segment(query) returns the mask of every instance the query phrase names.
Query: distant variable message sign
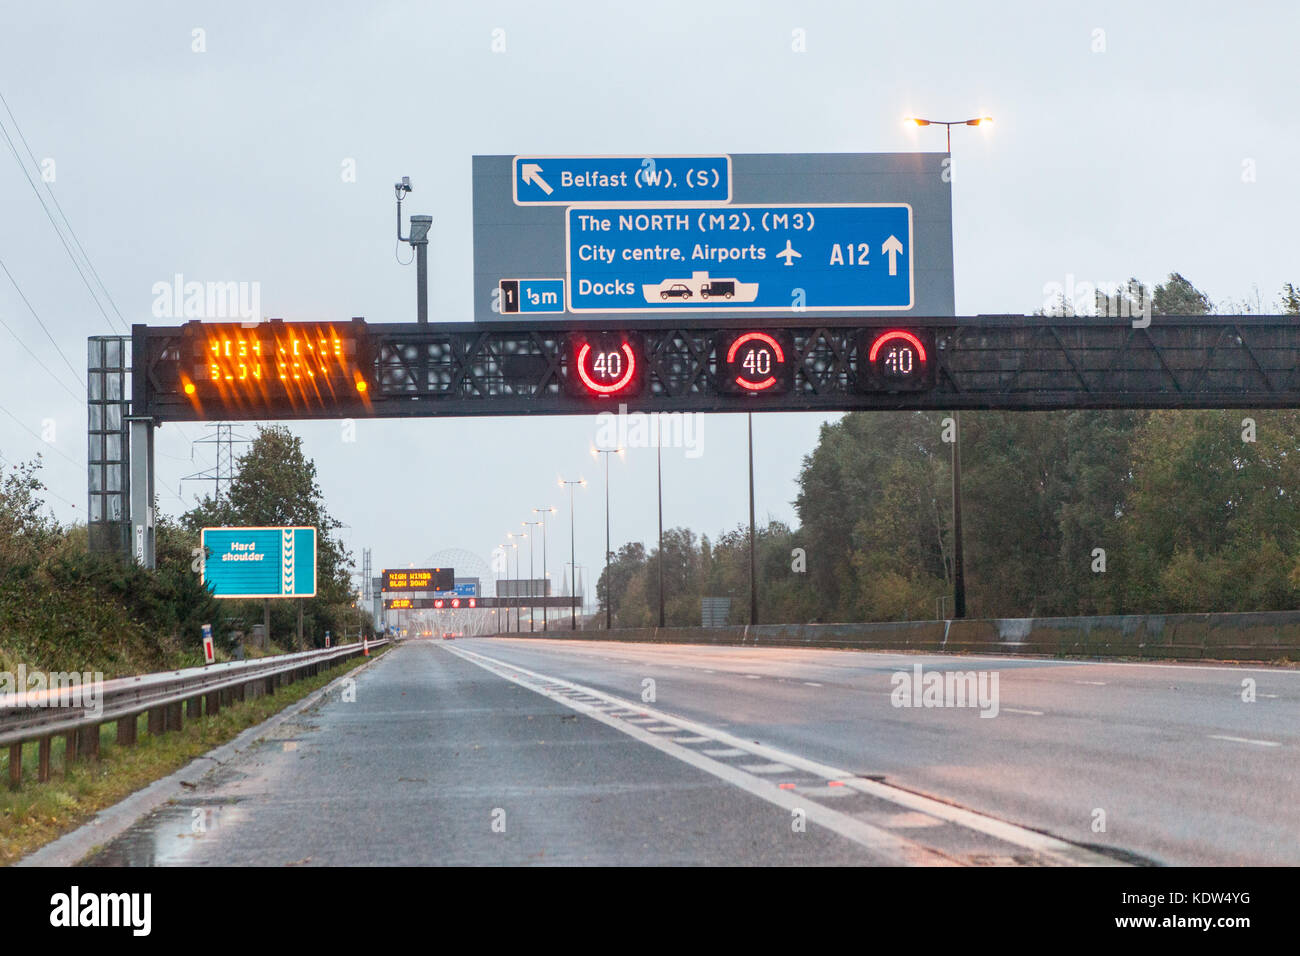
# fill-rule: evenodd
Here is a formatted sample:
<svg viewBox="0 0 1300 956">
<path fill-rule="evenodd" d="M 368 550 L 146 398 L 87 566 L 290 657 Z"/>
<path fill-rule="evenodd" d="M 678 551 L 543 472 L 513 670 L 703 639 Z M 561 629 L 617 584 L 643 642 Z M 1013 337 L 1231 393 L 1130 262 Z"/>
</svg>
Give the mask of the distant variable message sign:
<svg viewBox="0 0 1300 956">
<path fill-rule="evenodd" d="M 457 597 L 435 598 L 388 598 L 383 601 L 384 610 L 456 610 L 528 607 L 582 607 L 582 596 L 564 596 L 530 597 L 523 595 L 515 597 Z"/>
<path fill-rule="evenodd" d="M 732 319 L 756 313 L 888 315 L 903 312 L 934 317 L 954 313 L 950 179 L 942 152 L 894 154 L 746 154 L 710 156 L 605 156 L 601 157 L 479 156 L 473 159 L 475 321 L 551 315 L 657 314 L 667 319 L 680 313 Z"/>
<path fill-rule="evenodd" d="M 316 529 L 312 527 L 222 527 L 201 529 L 201 541 L 205 554 L 201 581 L 212 588 L 214 596 L 220 598 L 274 598 L 311 597 L 316 595 Z"/>
<path fill-rule="evenodd" d="M 383 570 L 383 591 L 455 591 L 454 568 L 423 568 L 421 569 L 405 569 Z"/>
</svg>

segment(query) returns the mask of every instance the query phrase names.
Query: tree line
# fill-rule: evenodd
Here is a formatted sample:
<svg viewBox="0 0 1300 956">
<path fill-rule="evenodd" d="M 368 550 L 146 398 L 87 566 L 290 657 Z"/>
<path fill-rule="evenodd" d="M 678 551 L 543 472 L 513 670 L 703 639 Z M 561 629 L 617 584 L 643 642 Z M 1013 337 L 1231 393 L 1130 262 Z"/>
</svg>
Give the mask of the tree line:
<svg viewBox="0 0 1300 956">
<path fill-rule="evenodd" d="M 206 526 L 309 525 L 318 528 L 318 596 L 303 600 L 304 644 L 322 646 L 325 629 L 341 637 L 345 628 L 368 627 L 351 582 L 353 559 L 336 532 L 342 526 L 327 510 L 316 477 L 315 464 L 303 453 L 301 440 L 280 426 L 262 427 L 246 453 L 237 460 L 237 473 L 220 500 L 207 495 L 177 519 L 155 507 L 156 569 L 149 570 L 116 556 L 90 553 L 85 524 L 60 525 L 45 503 L 40 458 L 7 467 L 0 479 L 0 670 L 15 671 L 19 663 L 49 670 L 99 669 L 109 676 L 201 663 L 201 625 L 212 624 L 223 649 L 230 649 L 225 637 L 235 628 L 246 630 L 263 620 L 261 602 L 218 600 L 204 586 L 194 565 L 200 549 L 200 530 Z M 298 623 L 294 601 L 272 601 L 272 638 L 282 647 L 292 646 Z"/>
<path fill-rule="evenodd" d="M 961 417 L 963 552 L 969 617 L 1000 617 L 1273 610 L 1300 607 L 1300 411 L 1286 410 L 1224 411 L 964 412 Z M 802 460 L 796 500 L 797 529 L 772 521 L 756 530 L 756 576 L 761 623 L 910 620 L 950 616 L 953 568 L 951 428 L 944 412 L 853 412 L 822 427 L 816 447 Z M 681 527 L 665 532 L 662 552 L 635 542 L 621 547 L 596 586 L 601 610 L 611 601 L 616 627 L 657 624 L 661 561 L 667 625 L 698 627 L 703 596 L 731 597 L 731 623 L 749 621 L 749 529 L 739 526 L 712 539 Z M 1148 293 L 1154 314 L 1209 314 L 1211 299 L 1176 272 Z M 1282 292 L 1282 310 L 1300 316 L 1300 291 L 1288 284 Z M 1133 279 L 1122 294 L 1146 298 L 1148 291 Z"/>
</svg>

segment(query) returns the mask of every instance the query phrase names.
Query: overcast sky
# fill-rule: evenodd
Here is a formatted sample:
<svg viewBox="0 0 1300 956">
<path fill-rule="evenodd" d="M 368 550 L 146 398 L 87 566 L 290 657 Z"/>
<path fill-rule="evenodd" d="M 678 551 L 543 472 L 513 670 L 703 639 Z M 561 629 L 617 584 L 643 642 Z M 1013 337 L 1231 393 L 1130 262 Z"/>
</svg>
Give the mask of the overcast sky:
<svg viewBox="0 0 1300 956">
<path fill-rule="evenodd" d="M 414 320 L 414 269 L 395 262 L 392 182 L 408 174 L 416 187 L 406 210 L 433 214 L 430 309 L 435 322 L 471 318 L 471 156 L 478 154 L 597 154 L 944 150 L 943 129 L 904 127 L 906 114 L 948 119 L 993 115 L 992 127 L 954 129 L 955 280 L 958 313 L 1035 311 L 1050 282 L 1156 280 L 1177 269 L 1217 301 L 1249 300 L 1272 312 L 1282 283 L 1300 281 L 1296 47 L 1300 6 L 1278 3 L 945 3 L 783 2 L 274 4 L 223 1 L 218 3 L 0 3 L 0 91 L 125 323 L 150 321 L 153 285 L 181 272 L 188 280 L 260 282 L 263 313 L 289 320 Z M 561 507 L 549 544 L 553 578 L 568 555 L 568 515 L 557 477 L 589 479 L 576 504 L 578 563 L 597 570 L 604 546 L 603 482 L 591 454 L 595 418 L 361 421 L 350 445 L 335 422 L 295 423 L 352 548 L 373 547 L 376 567 L 421 564 L 441 549 L 464 549 L 484 557 L 537 506 Z M 109 298 L 92 299 L 7 144 L 0 138 L 0 258 L 54 339 L 52 343 L 7 276 L 0 279 L 0 454 L 10 464 L 44 452 L 53 508 L 62 521 L 85 520 L 85 409 L 69 390 L 84 392 L 85 337 L 122 330 Z M 707 417 L 700 457 L 664 450 L 665 522 L 713 535 L 746 520 L 744 415 Z M 825 415 L 756 416 L 757 512 L 794 523 L 795 478 Z M 614 542 L 655 539 L 654 450 L 635 450 L 612 464 Z M 180 479 L 212 465 L 211 448 L 191 445 L 206 429 L 192 424 L 161 427 L 157 461 L 162 508 L 177 514 L 210 485 Z M 51 203 L 7 113 L 0 112 L 28 172 Z"/>
</svg>

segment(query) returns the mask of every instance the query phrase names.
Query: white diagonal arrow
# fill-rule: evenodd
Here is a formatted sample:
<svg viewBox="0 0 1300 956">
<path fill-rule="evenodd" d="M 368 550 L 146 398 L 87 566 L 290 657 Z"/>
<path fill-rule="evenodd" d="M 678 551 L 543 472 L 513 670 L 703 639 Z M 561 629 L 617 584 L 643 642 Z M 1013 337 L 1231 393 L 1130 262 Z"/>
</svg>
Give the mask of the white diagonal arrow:
<svg viewBox="0 0 1300 956">
<path fill-rule="evenodd" d="M 894 277 L 897 273 L 896 260 L 897 254 L 903 252 L 904 248 L 899 239 L 892 235 L 882 245 L 882 252 L 886 253 L 889 257 L 889 275 Z"/>
<path fill-rule="evenodd" d="M 522 180 L 525 185 L 534 184 L 543 190 L 545 194 L 549 196 L 553 191 L 552 187 L 540 176 L 541 168 L 539 164 L 531 163 L 524 163 L 521 170 Z"/>
</svg>

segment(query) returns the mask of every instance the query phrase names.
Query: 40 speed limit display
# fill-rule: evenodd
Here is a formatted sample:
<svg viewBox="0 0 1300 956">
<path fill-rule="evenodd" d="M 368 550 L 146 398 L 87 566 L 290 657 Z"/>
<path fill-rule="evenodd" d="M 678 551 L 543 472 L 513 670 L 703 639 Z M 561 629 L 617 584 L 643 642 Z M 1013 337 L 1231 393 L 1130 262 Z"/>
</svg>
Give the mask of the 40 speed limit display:
<svg viewBox="0 0 1300 956">
<path fill-rule="evenodd" d="M 722 393 L 755 395 L 788 393 L 793 385 L 793 339 L 788 332 L 750 330 L 741 332 L 721 334 L 716 342 L 715 349 L 718 388 Z"/>
<path fill-rule="evenodd" d="M 621 206 L 575 206 L 566 210 L 567 295 L 569 311 L 581 312 L 907 310 L 914 305 L 912 207 L 905 203 L 831 205 Z"/>
<path fill-rule="evenodd" d="M 644 380 L 644 349 L 641 337 L 634 332 L 619 332 L 571 333 L 568 338 L 565 379 L 567 391 L 576 396 L 598 398 L 623 398 L 639 394 Z"/>
</svg>

